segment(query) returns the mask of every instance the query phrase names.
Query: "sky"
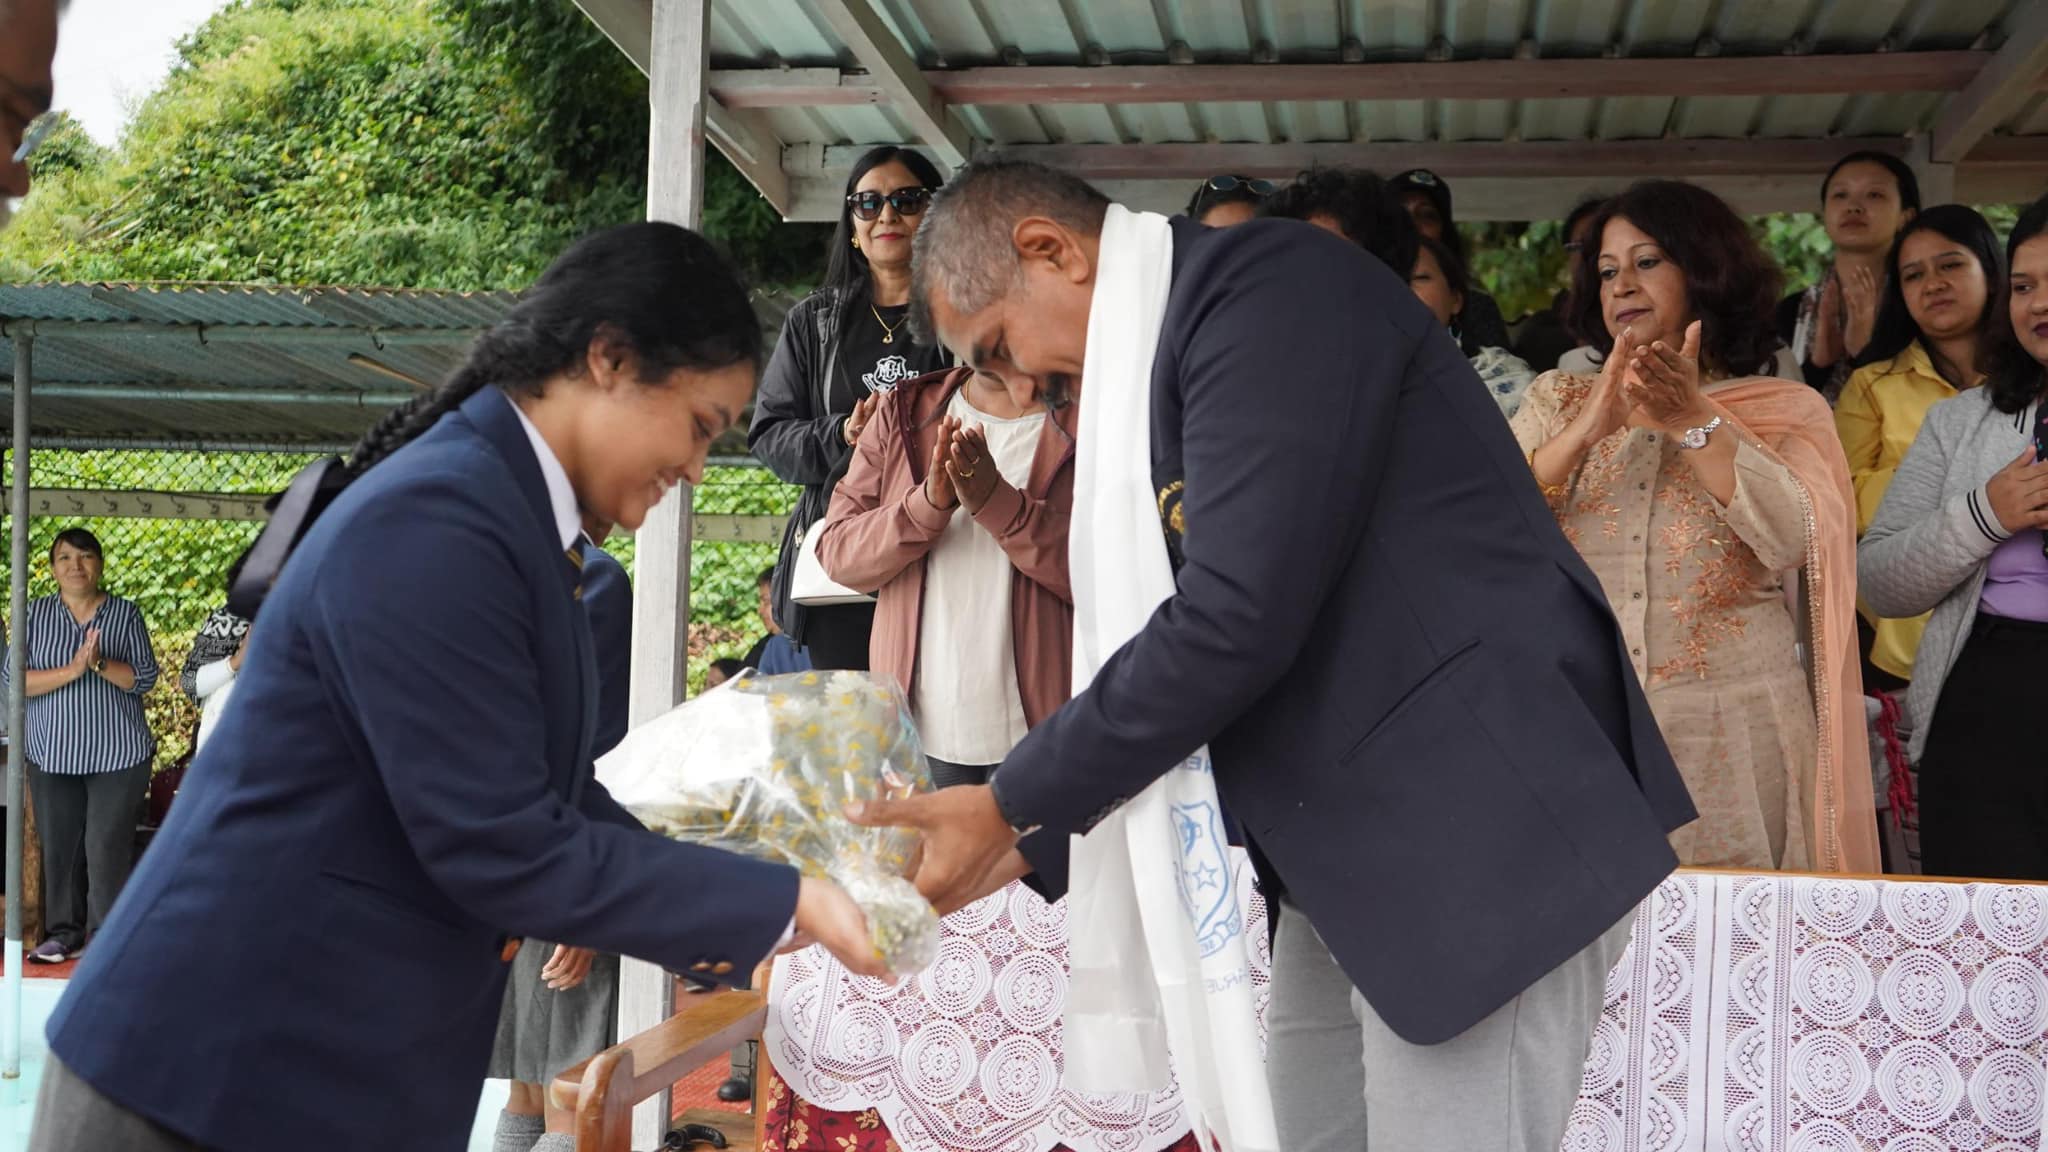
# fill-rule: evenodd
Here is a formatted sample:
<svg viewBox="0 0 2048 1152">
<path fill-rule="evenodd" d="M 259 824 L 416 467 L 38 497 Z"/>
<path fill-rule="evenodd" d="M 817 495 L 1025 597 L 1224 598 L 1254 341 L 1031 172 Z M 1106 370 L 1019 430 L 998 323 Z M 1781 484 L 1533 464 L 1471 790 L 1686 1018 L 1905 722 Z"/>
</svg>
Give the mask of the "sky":
<svg viewBox="0 0 2048 1152">
<path fill-rule="evenodd" d="M 73 0 L 60 28 L 54 71 L 55 106 L 69 111 L 100 144 L 115 145 L 133 107 L 160 84 L 171 64 L 176 43 L 224 4 L 224 0 Z"/>
</svg>

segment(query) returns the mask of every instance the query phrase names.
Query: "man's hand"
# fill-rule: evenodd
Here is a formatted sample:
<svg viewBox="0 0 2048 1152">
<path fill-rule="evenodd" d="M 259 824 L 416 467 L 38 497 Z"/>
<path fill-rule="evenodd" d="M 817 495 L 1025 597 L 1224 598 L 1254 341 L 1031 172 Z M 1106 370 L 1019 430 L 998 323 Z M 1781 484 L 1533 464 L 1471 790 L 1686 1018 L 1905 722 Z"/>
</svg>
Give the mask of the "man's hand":
<svg viewBox="0 0 2048 1152">
<path fill-rule="evenodd" d="M 895 800 L 876 800 L 851 807 L 847 814 L 854 823 L 874 827 L 890 826 L 918 831 L 923 839 L 921 860 L 915 880 L 919 890 L 943 916 L 998 890 L 1028 871 L 1016 849 L 1018 836 L 999 811 L 989 785 L 955 787 Z"/>
</svg>

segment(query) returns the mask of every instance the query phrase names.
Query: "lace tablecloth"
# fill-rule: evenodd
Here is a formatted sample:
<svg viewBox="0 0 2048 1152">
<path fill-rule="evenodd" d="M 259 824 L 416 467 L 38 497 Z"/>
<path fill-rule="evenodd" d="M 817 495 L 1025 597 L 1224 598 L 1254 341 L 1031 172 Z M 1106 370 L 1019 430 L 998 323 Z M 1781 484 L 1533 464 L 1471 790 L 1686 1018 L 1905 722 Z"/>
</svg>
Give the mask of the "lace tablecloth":
<svg viewBox="0 0 2048 1152">
<path fill-rule="evenodd" d="M 1064 902 L 1049 906 L 1023 885 L 1015 885 L 944 920 L 940 958 L 929 970 L 895 988 L 851 974 L 816 947 L 783 958 L 776 964 L 763 1046 L 775 1068 L 804 1101 L 839 1113 L 875 1112 L 904 1152 L 1047 1152 L 1062 1145 L 1077 1152 L 1164 1152 L 1190 1129 L 1175 1089 L 1152 1096 L 1081 1095 L 1062 1088 L 1061 1024 L 1067 975 Z M 1263 901 L 1256 896 L 1248 862 L 1238 854 L 1240 908 L 1252 943 L 1256 998 L 1263 1014 L 1270 963 Z"/>
<path fill-rule="evenodd" d="M 1568 1152 L 1669 1152 L 1696 1149 L 1764 1152 L 2036 1152 L 2043 1115 L 2044 1031 L 2048 1031 L 2048 888 L 1684 873 L 1663 885 L 1636 926 L 1629 952 L 1610 977 L 1606 1009 L 1593 1042 L 1583 1092 L 1564 1145 Z"/>
<path fill-rule="evenodd" d="M 2048 1037 L 2048 887 L 1683 873 L 1654 894 L 1610 980 L 1563 1152 L 2037 1152 L 2041 1147 Z M 803 1099 L 827 1109 L 874 1112 L 907 1152 L 1046 1152 L 1062 1143 L 1080 1152 L 1161 1152 L 1188 1129 L 1176 1097 L 1080 1097 L 1059 1088 L 1059 1020 L 1064 991 L 1063 911 L 1017 887 L 950 918 L 940 964 L 897 990 L 851 977 L 816 949 L 779 963 L 766 1041 L 772 1062 Z M 1245 906 L 1262 1011 L 1270 967 L 1262 903 Z"/>
</svg>

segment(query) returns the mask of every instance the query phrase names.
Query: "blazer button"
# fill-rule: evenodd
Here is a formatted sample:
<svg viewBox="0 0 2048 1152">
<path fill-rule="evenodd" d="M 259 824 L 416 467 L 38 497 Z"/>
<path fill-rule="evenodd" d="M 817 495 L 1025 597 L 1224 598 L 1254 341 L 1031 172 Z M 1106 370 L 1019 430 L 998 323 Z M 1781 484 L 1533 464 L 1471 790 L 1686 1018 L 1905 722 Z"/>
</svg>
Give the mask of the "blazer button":
<svg viewBox="0 0 2048 1152">
<path fill-rule="evenodd" d="M 702 973 L 708 973 L 712 971 L 712 966 L 709 962 L 701 961 L 692 966 L 692 971 Z"/>
<path fill-rule="evenodd" d="M 713 975 L 723 976 L 728 975 L 734 971 L 734 965 L 730 962 L 724 962 L 722 961 L 712 966 L 711 971 Z"/>
</svg>

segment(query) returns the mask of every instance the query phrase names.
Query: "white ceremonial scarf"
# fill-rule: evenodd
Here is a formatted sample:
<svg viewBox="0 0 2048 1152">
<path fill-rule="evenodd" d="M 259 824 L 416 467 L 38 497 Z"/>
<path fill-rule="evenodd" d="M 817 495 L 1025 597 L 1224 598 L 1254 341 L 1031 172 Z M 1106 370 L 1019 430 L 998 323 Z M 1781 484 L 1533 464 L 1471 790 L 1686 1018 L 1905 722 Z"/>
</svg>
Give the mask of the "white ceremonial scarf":
<svg viewBox="0 0 2048 1152">
<path fill-rule="evenodd" d="M 1189 1119 L 1224 1152 L 1277 1152 L 1278 1144 L 1260 1042 L 1247 947 L 1210 759 L 1206 748 L 1196 751 L 1085 835 L 1072 838 L 1068 919 L 1071 974 L 1065 1017 L 1065 1081 L 1077 1092 L 1162 1092 L 1177 1078 Z M 1111 206 L 1103 224 L 1084 365 L 1069 555 L 1075 610 L 1073 692 L 1083 691 L 1110 655 L 1135 636 L 1176 588 L 1151 481 L 1150 399 L 1153 362 L 1172 279 L 1173 235 L 1167 218 Z"/>
</svg>

